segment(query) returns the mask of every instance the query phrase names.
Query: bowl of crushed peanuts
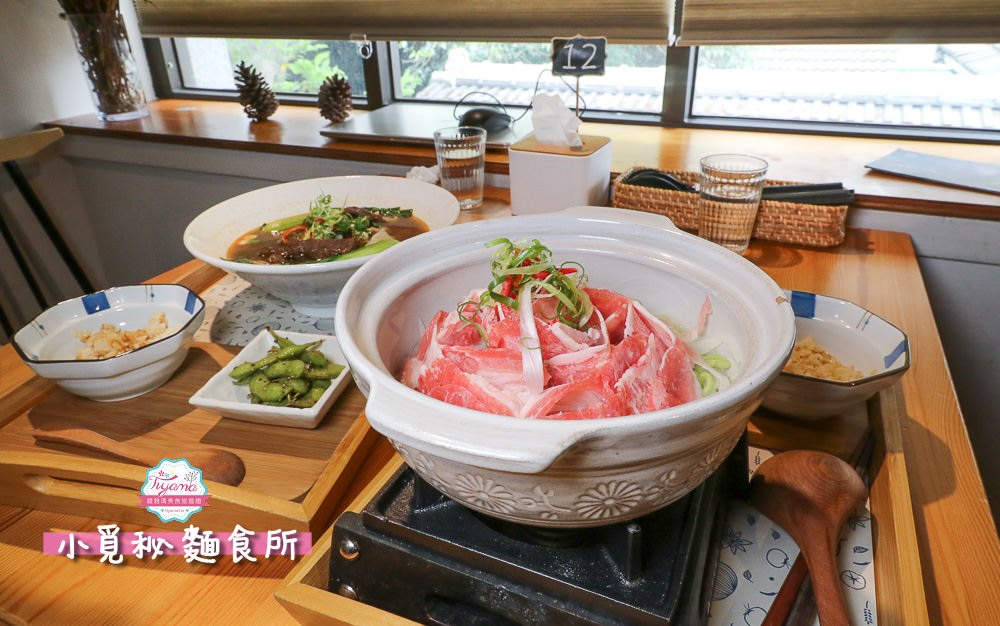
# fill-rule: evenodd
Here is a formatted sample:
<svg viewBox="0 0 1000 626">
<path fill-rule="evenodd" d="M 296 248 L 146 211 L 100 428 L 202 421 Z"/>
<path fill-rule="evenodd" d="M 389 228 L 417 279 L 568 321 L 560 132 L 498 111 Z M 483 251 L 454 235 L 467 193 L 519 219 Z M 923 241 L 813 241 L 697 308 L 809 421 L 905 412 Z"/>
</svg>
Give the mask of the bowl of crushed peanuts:
<svg viewBox="0 0 1000 626">
<path fill-rule="evenodd" d="M 857 304 L 837 298 L 807 292 L 784 290 L 795 315 L 796 341 L 791 355 L 782 372 L 764 395 L 762 406 L 768 410 L 786 417 L 808 420 L 824 419 L 844 412 L 898 381 L 911 365 L 907 336 L 902 330 Z"/>
<path fill-rule="evenodd" d="M 169 379 L 185 359 L 193 336 L 205 317 L 205 304 L 198 295 L 183 286 L 168 284 L 143 285 L 116 287 L 64 301 L 48 309 L 14 334 L 12 344 L 19 356 L 37 375 L 52 380 L 68 392 L 96 401 L 118 401 L 138 396 L 157 388 Z"/>
</svg>

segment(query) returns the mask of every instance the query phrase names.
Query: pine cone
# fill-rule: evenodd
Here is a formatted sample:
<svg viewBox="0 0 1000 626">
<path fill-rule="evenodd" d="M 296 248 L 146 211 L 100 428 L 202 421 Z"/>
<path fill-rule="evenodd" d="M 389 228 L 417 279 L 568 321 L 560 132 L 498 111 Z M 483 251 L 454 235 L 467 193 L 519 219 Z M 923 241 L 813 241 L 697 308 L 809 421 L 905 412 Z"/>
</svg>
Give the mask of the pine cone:
<svg viewBox="0 0 1000 626">
<path fill-rule="evenodd" d="M 335 124 L 347 118 L 352 107 L 351 86 L 345 77 L 335 75 L 329 77 L 324 81 L 319 90 L 318 103 L 321 115 Z"/>
<path fill-rule="evenodd" d="M 241 61 L 234 73 L 234 77 L 239 93 L 239 101 L 243 106 L 245 114 L 253 121 L 258 122 L 268 119 L 278 108 L 279 103 L 274 93 L 262 76 L 252 65 L 247 65 Z"/>
</svg>

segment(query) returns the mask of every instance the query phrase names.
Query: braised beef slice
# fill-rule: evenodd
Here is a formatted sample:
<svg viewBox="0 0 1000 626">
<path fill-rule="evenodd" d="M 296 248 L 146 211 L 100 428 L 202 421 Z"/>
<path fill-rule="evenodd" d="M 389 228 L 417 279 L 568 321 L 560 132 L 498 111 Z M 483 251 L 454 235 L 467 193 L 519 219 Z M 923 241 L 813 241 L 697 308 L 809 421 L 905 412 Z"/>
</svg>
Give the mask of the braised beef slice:
<svg viewBox="0 0 1000 626">
<path fill-rule="evenodd" d="M 383 214 L 359 207 L 350 206 L 352 207 L 345 207 L 344 212 L 354 217 L 368 217 L 372 223 L 381 223 L 385 221 Z"/>
<path fill-rule="evenodd" d="M 346 238 L 342 239 L 323 239 L 291 240 L 286 243 L 279 243 L 261 248 L 258 254 L 259 258 L 269 264 L 284 264 L 299 263 L 312 260 L 318 260 L 340 255 L 354 250 L 362 246 L 363 242 L 356 238 Z"/>
</svg>

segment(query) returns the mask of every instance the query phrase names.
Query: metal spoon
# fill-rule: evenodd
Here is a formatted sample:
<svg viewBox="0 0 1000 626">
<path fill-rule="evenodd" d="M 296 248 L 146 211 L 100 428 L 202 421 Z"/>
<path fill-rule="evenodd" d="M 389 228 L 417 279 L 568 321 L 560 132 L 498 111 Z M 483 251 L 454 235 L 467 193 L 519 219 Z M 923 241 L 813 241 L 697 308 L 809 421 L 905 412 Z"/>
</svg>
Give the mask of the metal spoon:
<svg viewBox="0 0 1000 626">
<path fill-rule="evenodd" d="M 153 467 L 163 458 L 160 454 L 140 450 L 87 429 L 64 429 L 53 431 L 34 430 L 33 435 L 36 440 L 54 442 L 73 446 L 101 453 L 131 464 Z M 192 466 L 201 470 L 204 479 L 229 485 L 236 486 L 240 484 L 245 476 L 246 468 L 241 458 L 230 451 L 218 449 L 201 449 L 176 454 L 187 459 Z"/>
<path fill-rule="evenodd" d="M 757 468 L 750 485 L 750 502 L 762 513 L 778 524 L 796 541 L 806 562 L 815 594 L 821 625 L 846 625 L 850 624 L 840 585 L 835 556 L 838 536 L 849 514 L 863 502 L 867 494 L 863 481 L 849 464 L 830 454 L 813 451 L 796 450 L 782 453 L 770 458 Z"/>
</svg>

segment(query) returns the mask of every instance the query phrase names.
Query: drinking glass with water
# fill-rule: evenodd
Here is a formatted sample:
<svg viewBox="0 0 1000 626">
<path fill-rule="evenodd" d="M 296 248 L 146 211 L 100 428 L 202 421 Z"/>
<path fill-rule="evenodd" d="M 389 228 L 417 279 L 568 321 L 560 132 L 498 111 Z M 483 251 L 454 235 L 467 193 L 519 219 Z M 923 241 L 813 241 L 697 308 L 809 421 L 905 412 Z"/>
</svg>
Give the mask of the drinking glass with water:
<svg viewBox="0 0 1000 626">
<path fill-rule="evenodd" d="M 719 154 L 702 157 L 699 193 L 699 235 L 742 255 L 747 250 L 752 233 L 768 166 L 766 161 L 757 157 L 739 154 Z"/>
<path fill-rule="evenodd" d="M 434 134 L 436 154 L 440 172 L 441 186 L 455 195 L 462 210 L 478 207 L 482 204 L 484 173 L 486 130 L 475 127 L 461 126 L 437 130 Z"/>
</svg>

